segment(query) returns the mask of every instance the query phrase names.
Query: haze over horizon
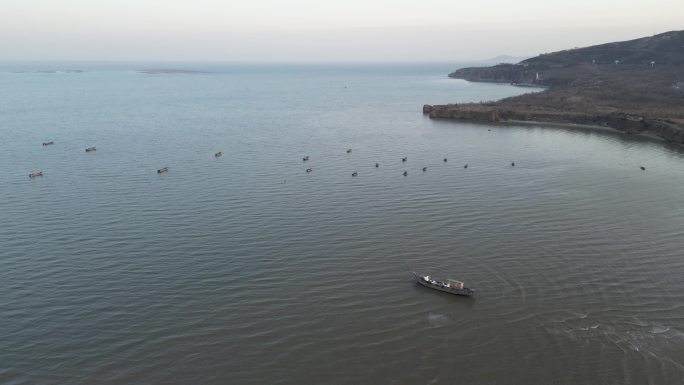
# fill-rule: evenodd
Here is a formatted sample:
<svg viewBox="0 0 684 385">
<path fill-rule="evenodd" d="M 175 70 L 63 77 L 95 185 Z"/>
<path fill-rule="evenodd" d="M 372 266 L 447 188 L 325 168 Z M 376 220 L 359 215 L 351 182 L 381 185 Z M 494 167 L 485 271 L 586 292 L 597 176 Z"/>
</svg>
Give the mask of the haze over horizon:
<svg viewBox="0 0 684 385">
<path fill-rule="evenodd" d="M 569 48 L 637 38 L 682 28 L 683 2 L 667 0 L 654 0 L 645 8 L 643 2 L 610 0 L 599 3 L 587 0 L 558 4 L 536 0 L 526 0 L 512 4 L 503 0 L 493 0 L 486 3 L 442 0 L 408 1 L 377 0 L 369 4 L 359 0 L 318 2 L 310 0 L 294 0 L 286 3 L 272 0 L 255 0 L 248 3 L 224 2 L 217 0 L 130 0 L 89 2 L 84 0 L 6 0 L 0 18 L 0 60 L 48 61 L 52 60 L 229 61 L 431 61 L 488 59 L 499 55 L 528 56 Z"/>
</svg>

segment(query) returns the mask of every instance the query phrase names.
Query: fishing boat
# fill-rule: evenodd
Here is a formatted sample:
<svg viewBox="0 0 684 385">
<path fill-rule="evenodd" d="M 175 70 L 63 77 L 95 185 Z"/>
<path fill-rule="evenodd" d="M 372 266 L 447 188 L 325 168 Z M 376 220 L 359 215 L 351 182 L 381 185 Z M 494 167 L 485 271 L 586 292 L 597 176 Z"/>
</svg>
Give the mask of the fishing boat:
<svg viewBox="0 0 684 385">
<path fill-rule="evenodd" d="M 434 277 L 424 274 L 418 274 L 414 272 L 413 273 L 418 283 L 426 287 L 445 292 L 458 295 L 465 296 L 473 296 L 475 291 L 472 289 L 465 287 L 464 286 L 463 282 L 450 279 L 443 281 L 438 280 Z"/>
<path fill-rule="evenodd" d="M 216 158 L 217 156 L 217 158 L 222 156 L 224 154 L 220 151 L 218 153 L 217 151 L 214 155 Z"/>
<path fill-rule="evenodd" d="M 51 141 L 46 141 L 42 142 L 43 147 L 44 146 L 53 145 L 54 143 L 54 141 L 50 140 Z"/>
<path fill-rule="evenodd" d="M 32 178 L 36 177 L 43 176 L 43 175 L 42 171 L 36 171 L 29 173 L 29 177 Z"/>
<path fill-rule="evenodd" d="M 157 173 L 161 174 L 162 173 L 168 172 L 168 167 L 164 167 L 159 169 L 158 168 Z"/>
<path fill-rule="evenodd" d="M 85 152 L 89 152 L 96 151 L 96 147 L 87 147 L 85 150 Z"/>
</svg>

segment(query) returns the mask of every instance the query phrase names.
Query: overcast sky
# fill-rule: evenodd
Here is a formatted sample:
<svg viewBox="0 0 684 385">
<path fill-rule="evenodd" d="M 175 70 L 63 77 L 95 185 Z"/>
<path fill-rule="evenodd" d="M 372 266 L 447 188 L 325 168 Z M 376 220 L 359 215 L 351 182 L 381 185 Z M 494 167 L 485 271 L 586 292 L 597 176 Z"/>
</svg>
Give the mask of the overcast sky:
<svg viewBox="0 0 684 385">
<path fill-rule="evenodd" d="M 413 61 L 482 59 L 499 55 L 527 56 L 573 47 L 641 37 L 671 30 L 684 29 L 684 0 L 566 0 L 492 0 L 488 1 L 462 0 L 286 0 L 0 0 L 0 60 L 209 60 L 252 61 Z"/>
</svg>

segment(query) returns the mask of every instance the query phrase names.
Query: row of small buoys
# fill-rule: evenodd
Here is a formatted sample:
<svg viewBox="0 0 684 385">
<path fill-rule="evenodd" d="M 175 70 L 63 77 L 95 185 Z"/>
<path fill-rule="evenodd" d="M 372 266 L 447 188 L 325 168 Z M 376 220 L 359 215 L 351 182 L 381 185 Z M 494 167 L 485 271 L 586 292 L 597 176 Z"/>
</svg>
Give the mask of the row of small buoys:
<svg viewBox="0 0 684 385">
<path fill-rule="evenodd" d="M 359 172 L 354 171 L 351 176 L 357 176 Z M 469 168 L 469 164 L 466 163 L 463 167 L 465 169 Z M 644 171 L 647 169 L 643 166 L 639 166 L 642 171 Z M 427 171 L 427 167 L 422 167 L 422 171 L 425 172 Z M 515 162 L 511 162 L 511 166 L 515 168 Z M 313 170 L 309 168 L 305 171 L 307 172 L 311 172 Z M 404 171 L 402 175 L 407 176 L 407 171 Z M 379 163 L 375 163 L 375 167 L 377 168 L 379 167 Z M 402 162 L 406 160 L 406 158 L 402 158 Z M 447 158 L 444 158 L 444 162 L 447 162 Z"/>
<path fill-rule="evenodd" d="M 32 178 L 36 177 L 43 176 L 43 171 L 33 171 L 29 173 L 29 177 Z M 169 171 L 169 167 L 163 167 L 156 170 L 158 174 L 165 173 Z M 53 140 L 42 141 L 42 146 L 49 146 L 55 143 Z M 97 150 L 96 146 L 85 147 L 85 152 L 93 152 Z M 223 156 L 223 151 L 215 152 L 213 156 L 217 158 Z M 309 156 L 306 156 L 304 160 L 308 160 Z M 311 169 L 307 169 L 307 173 L 313 170 Z"/>
<path fill-rule="evenodd" d="M 311 156 L 307 155 L 306 155 L 301 159 L 305 162 L 309 160 Z M 352 171 L 352 177 L 354 177 L 358 176 L 358 172 L 354 171 L 353 173 Z M 402 157 L 401 160 L 403 163 L 407 162 L 407 157 Z M 308 173 L 312 172 L 314 170 L 311 168 L 307 168 L 306 171 Z M 448 162 L 448 158 L 443 158 L 443 162 L 446 163 Z M 422 167 L 422 171 L 425 172 L 427 171 L 427 167 Z M 375 168 L 379 168 L 379 163 L 375 162 Z M 352 149 L 350 147 L 348 150 L 347 148 L 347 153 L 351 153 Z M 403 175 L 406 176 L 408 175 L 408 172 L 404 170 Z M 468 164 L 465 164 L 464 167 L 466 169 L 468 168 Z M 515 162 L 510 165 L 515 166 Z"/>
<path fill-rule="evenodd" d="M 36 177 L 43 176 L 43 171 L 33 171 L 29 173 L 29 177 L 32 178 Z M 169 168 L 167 167 L 163 167 L 156 170 L 158 174 L 160 174 L 168 172 Z M 42 146 L 49 146 L 55 143 L 53 140 L 42 141 Z M 93 146 L 85 148 L 85 152 L 92 152 L 96 151 L 96 147 Z M 220 151 L 213 154 L 216 158 L 220 157 L 224 154 Z M 310 159 L 309 155 L 305 155 L 302 159 L 303 161 L 307 161 Z M 354 171 L 351 176 L 355 177 L 358 176 L 358 171 Z M 407 157 L 402 157 L 401 159 L 402 163 L 407 162 Z M 314 170 L 311 168 L 307 168 L 306 171 L 308 174 Z M 642 171 L 646 170 L 645 166 L 639 166 Z M 427 171 L 427 167 L 423 167 L 421 171 L 425 172 Z M 466 163 L 462 168 L 467 169 L 469 165 Z M 444 157 L 443 162 L 447 164 L 448 159 Z M 408 172 L 404 170 L 403 175 L 407 177 Z M 349 148 L 346 152 L 351 153 L 353 149 Z M 515 162 L 511 162 L 511 166 L 515 168 Z M 379 169 L 379 163 L 375 163 L 375 167 Z"/>
</svg>

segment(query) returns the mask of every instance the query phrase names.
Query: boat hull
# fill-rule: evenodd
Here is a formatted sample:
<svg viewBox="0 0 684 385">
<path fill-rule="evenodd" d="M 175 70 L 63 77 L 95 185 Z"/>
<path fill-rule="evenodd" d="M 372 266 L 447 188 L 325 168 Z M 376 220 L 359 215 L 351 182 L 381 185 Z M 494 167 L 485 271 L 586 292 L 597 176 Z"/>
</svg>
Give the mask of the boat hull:
<svg viewBox="0 0 684 385">
<path fill-rule="evenodd" d="M 456 295 L 469 297 L 473 296 L 475 291 L 469 288 L 464 288 L 466 287 L 460 289 L 456 288 L 446 287 L 438 284 L 434 284 L 430 282 L 425 280 L 418 274 L 414 273 L 417 283 L 423 286 L 436 290 Z"/>
</svg>

